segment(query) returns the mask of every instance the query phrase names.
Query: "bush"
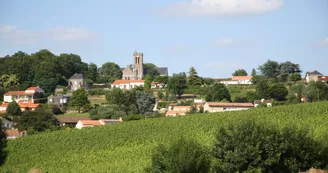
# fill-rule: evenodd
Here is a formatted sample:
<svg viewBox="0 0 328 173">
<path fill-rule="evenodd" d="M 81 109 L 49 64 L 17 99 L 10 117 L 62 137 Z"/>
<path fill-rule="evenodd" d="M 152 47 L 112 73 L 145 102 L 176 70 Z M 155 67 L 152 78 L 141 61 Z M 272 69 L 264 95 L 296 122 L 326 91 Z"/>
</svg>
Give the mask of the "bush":
<svg viewBox="0 0 328 173">
<path fill-rule="evenodd" d="M 326 156 L 328 155 L 328 147 L 323 147 L 322 143 L 315 141 L 308 137 L 307 131 L 298 131 L 291 127 L 283 129 L 279 131 L 264 125 L 258 125 L 251 121 L 247 121 L 236 125 L 229 125 L 228 128 L 220 128 L 216 138 L 217 141 L 213 150 L 214 157 L 216 158 L 215 169 L 218 172 L 242 172 L 246 171 L 257 172 L 294 172 L 305 171 L 312 167 L 323 168 L 327 165 L 328 161 Z"/>
<path fill-rule="evenodd" d="M 196 173 L 209 172 L 211 163 L 209 155 L 206 151 L 205 148 L 195 141 L 191 140 L 181 139 L 175 143 L 170 147 L 166 147 L 163 145 L 158 146 L 155 150 L 152 156 L 152 165 L 145 170 L 148 172 L 155 172 L 160 173 L 165 172 L 183 173 L 181 172 L 190 173 Z"/>
</svg>

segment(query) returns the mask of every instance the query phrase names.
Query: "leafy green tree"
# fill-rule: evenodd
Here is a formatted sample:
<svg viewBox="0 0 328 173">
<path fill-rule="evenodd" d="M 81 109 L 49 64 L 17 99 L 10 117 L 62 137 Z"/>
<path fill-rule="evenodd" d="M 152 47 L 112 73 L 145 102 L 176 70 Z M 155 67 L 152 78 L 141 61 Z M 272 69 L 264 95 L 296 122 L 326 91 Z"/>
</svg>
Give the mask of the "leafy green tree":
<svg viewBox="0 0 328 173">
<path fill-rule="evenodd" d="M 3 87 L 7 88 L 14 85 L 19 85 L 19 79 L 15 76 L 17 75 L 13 74 L 10 75 L 5 74 L 0 77 L 0 82 Z"/>
<path fill-rule="evenodd" d="M 285 101 L 286 99 L 287 94 L 288 96 L 288 92 L 287 88 L 283 85 L 285 84 L 280 83 L 277 83 L 273 84 L 270 88 L 270 94 L 271 98 L 272 98 L 278 101 Z"/>
<path fill-rule="evenodd" d="M 270 97 L 270 88 L 268 84 L 268 81 L 266 80 L 260 80 L 256 85 L 256 94 L 259 99 L 269 99 Z"/>
<path fill-rule="evenodd" d="M 306 90 L 306 88 L 304 84 L 300 82 L 298 83 L 297 83 L 291 86 L 290 91 L 287 97 L 287 99 L 289 103 L 299 103 L 301 102 L 301 98 L 307 95 Z"/>
<path fill-rule="evenodd" d="M 158 90 L 157 96 L 159 99 L 163 99 L 164 95 L 163 92 L 159 91 Z"/>
<path fill-rule="evenodd" d="M 21 115 L 22 111 L 21 113 L 21 109 L 17 102 L 13 101 L 9 103 L 7 109 L 6 108 L 6 113 L 10 116 L 16 117 Z"/>
<path fill-rule="evenodd" d="M 203 78 L 203 83 L 208 86 L 213 85 L 215 83 L 214 79 L 210 78 Z"/>
<path fill-rule="evenodd" d="M 17 124 L 17 126 L 20 131 L 25 130 L 30 134 L 32 134 L 36 132 L 40 132 L 48 130 L 57 130 L 56 121 L 55 116 L 49 111 L 45 111 L 45 110 L 41 108 L 38 108 L 34 111 L 27 111 L 23 112 L 22 116 L 18 119 Z"/>
<path fill-rule="evenodd" d="M 328 98 L 328 86 L 324 83 L 320 81 L 314 82 L 315 81 L 310 81 L 310 82 L 306 90 L 307 90 L 307 94 L 309 102 L 310 101 L 318 101 L 327 100 Z"/>
<path fill-rule="evenodd" d="M 168 82 L 168 78 L 169 80 L 168 76 L 158 76 L 160 75 L 156 76 L 154 79 L 154 82 L 158 82 L 164 84 L 165 87 Z"/>
<path fill-rule="evenodd" d="M 241 69 L 236 70 L 232 75 L 235 76 L 247 76 L 248 75 L 246 71 L 247 70 Z"/>
<path fill-rule="evenodd" d="M 299 73 L 292 73 L 294 74 L 289 74 L 289 81 L 294 82 L 300 81 L 301 79 L 301 74 Z"/>
<path fill-rule="evenodd" d="M 116 119 L 120 117 L 122 117 L 126 115 L 125 112 L 122 111 L 118 105 L 112 105 L 104 107 L 99 107 L 95 109 L 90 110 L 89 112 L 91 119 L 95 120 L 104 119 Z"/>
<path fill-rule="evenodd" d="M 112 62 L 107 62 L 103 64 L 100 70 L 100 75 L 106 78 L 107 78 L 106 82 L 112 82 L 118 79 L 122 79 L 122 72 L 119 66 L 119 65 L 116 64 Z"/>
<path fill-rule="evenodd" d="M 202 84 L 202 80 L 198 75 L 198 74 L 196 70 L 194 67 L 191 67 L 189 71 L 188 84 L 190 86 L 201 86 Z"/>
<path fill-rule="evenodd" d="M 97 65 L 93 63 L 91 63 L 88 65 L 88 69 L 86 74 L 87 78 L 88 79 L 93 81 L 91 82 L 95 82 L 97 81 L 98 71 Z"/>
<path fill-rule="evenodd" d="M 253 67 L 252 71 L 251 76 L 253 76 L 253 77 L 257 75 L 257 73 L 255 69 Z"/>
<path fill-rule="evenodd" d="M 75 107 L 77 108 L 79 113 L 80 113 L 82 107 L 83 108 L 85 106 L 90 104 L 90 101 L 88 99 L 88 95 L 86 91 L 85 92 L 84 88 L 80 88 L 73 92 L 73 93 L 69 103 L 70 106 Z"/>
<path fill-rule="evenodd" d="M 156 65 L 155 65 L 151 63 L 145 63 L 143 64 L 144 68 L 144 72 L 145 76 L 147 75 L 151 76 L 152 80 L 156 77 L 159 76 L 159 73 L 158 73 Z"/>
<path fill-rule="evenodd" d="M 308 131 L 299 131 L 298 128 L 291 127 L 285 128 L 280 131 L 276 130 L 276 127 L 271 127 L 267 125 L 258 125 L 252 121 L 245 121 L 243 122 L 235 122 L 228 125 L 228 127 L 221 127 L 217 133 L 215 145 L 213 149 L 213 155 L 216 159 L 214 163 L 215 172 L 294 172 L 305 171 L 312 167 L 319 168 L 324 168 L 328 162 L 327 156 L 328 147 L 321 141 L 315 141 L 309 136 Z"/>
<path fill-rule="evenodd" d="M 210 156 L 204 147 L 194 140 L 190 140 L 180 139 L 179 141 L 175 142 L 172 146 L 168 147 L 161 145 L 156 148 L 152 156 L 151 165 L 149 168 L 146 168 L 146 172 L 168 173 L 168 172 L 181 173 L 206 173 L 210 171 L 211 163 Z"/>
<path fill-rule="evenodd" d="M 155 100 L 155 96 L 154 98 L 153 94 L 145 92 L 146 91 L 137 91 L 136 94 L 137 103 L 139 112 L 142 114 L 147 114 L 153 112 L 153 109 L 156 101 Z"/>
<path fill-rule="evenodd" d="M 178 95 L 179 99 L 180 98 L 182 94 L 183 94 L 185 89 L 187 88 L 187 84 L 186 75 L 183 73 L 179 73 L 181 74 L 173 74 L 173 75 L 169 80 L 167 86 L 167 87 L 173 94 Z"/>
<path fill-rule="evenodd" d="M 0 164 L 1 166 L 4 161 L 5 161 L 6 153 L 4 150 L 4 149 L 6 145 L 6 133 L 5 135 L 4 130 L 2 125 L 2 121 L 0 118 Z"/>
<path fill-rule="evenodd" d="M 216 83 L 211 87 L 205 97 L 206 101 L 209 102 L 221 101 L 225 99 L 229 101 L 231 101 L 231 97 L 229 91 L 224 84 L 218 83 Z"/>
<path fill-rule="evenodd" d="M 298 74 L 302 72 L 300 69 L 300 68 L 299 64 L 295 64 L 290 62 L 291 61 L 287 61 L 287 62 L 280 63 L 279 66 L 279 75 L 280 81 L 285 82 L 288 78 L 290 74 L 298 73 Z"/>
<path fill-rule="evenodd" d="M 268 60 L 267 62 L 262 65 L 260 65 L 258 69 L 259 69 L 262 75 L 269 78 L 276 78 L 279 74 L 279 63 L 275 61 Z"/>
<path fill-rule="evenodd" d="M 152 75 L 146 75 L 145 78 L 144 86 L 146 89 L 150 89 L 151 88 L 151 84 L 153 80 L 151 76 Z"/>
</svg>

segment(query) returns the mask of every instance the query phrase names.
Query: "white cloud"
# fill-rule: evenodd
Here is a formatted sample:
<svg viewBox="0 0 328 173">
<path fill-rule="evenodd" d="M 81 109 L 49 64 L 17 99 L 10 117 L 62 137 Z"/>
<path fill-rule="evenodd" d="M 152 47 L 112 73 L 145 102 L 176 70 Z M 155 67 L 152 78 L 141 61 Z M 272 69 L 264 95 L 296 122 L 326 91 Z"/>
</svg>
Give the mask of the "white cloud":
<svg viewBox="0 0 328 173">
<path fill-rule="evenodd" d="M 324 46 L 328 46 L 328 36 L 327 38 L 319 41 L 319 44 Z"/>
<path fill-rule="evenodd" d="M 162 13 L 166 15 L 181 16 L 216 16 L 220 17 L 225 16 L 234 16 L 251 15 L 268 13 L 277 10 L 283 6 L 283 0 L 193 0 L 190 2 L 181 2 L 175 3 L 161 10 Z"/>
<path fill-rule="evenodd" d="M 21 28 L 17 26 L 11 25 L 2 25 L 4 26 L 0 26 L 0 43 L 7 45 L 30 44 L 34 44 L 41 41 L 49 41 L 53 40 L 58 41 L 79 41 L 95 39 L 99 36 L 97 34 L 89 31 L 87 29 L 74 27 L 61 27 L 49 28 L 43 31 L 37 31 Z"/>
<path fill-rule="evenodd" d="M 86 29 L 82 28 L 72 27 L 64 28 L 66 27 L 57 27 L 53 28 L 49 28 L 47 31 L 47 34 L 51 40 L 64 41 L 69 41 L 86 40 L 90 40 L 95 39 L 99 36 L 95 33 L 91 32 Z"/>
<path fill-rule="evenodd" d="M 234 43 L 232 39 L 217 39 L 217 41 L 216 39 L 214 43 L 217 45 L 230 45 L 234 44 Z"/>
</svg>

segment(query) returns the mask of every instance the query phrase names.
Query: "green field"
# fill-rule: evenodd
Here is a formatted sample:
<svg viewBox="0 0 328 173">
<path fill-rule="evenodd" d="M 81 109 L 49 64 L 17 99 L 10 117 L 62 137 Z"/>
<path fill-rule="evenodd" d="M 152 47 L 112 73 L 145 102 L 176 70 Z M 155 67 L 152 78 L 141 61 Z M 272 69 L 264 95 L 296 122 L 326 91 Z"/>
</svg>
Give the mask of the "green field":
<svg viewBox="0 0 328 173">
<path fill-rule="evenodd" d="M 311 137 L 316 140 L 328 139 L 328 102 L 313 103 L 267 108 L 262 108 L 245 111 L 208 114 L 197 114 L 180 117 L 151 119 L 127 122 L 105 126 L 89 128 L 78 130 L 49 132 L 21 138 L 13 141 L 9 141 L 6 150 L 8 154 L 6 161 L 0 168 L 1 172 L 27 172 L 32 168 L 40 168 L 44 172 L 143 172 L 145 167 L 150 164 L 151 154 L 153 149 L 160 144 L 169 144 L 177 140 L 181 137 L 192 138 L 209 147 L 213 145 L 215 132 L 221 126 L 225 126 L 229 123 L 238 123 L 250 119 L 264 125 L 269 124 L 281 128 L 292 125 L 300 129 L 304 128 L 309 129 Z"/>
</svg>

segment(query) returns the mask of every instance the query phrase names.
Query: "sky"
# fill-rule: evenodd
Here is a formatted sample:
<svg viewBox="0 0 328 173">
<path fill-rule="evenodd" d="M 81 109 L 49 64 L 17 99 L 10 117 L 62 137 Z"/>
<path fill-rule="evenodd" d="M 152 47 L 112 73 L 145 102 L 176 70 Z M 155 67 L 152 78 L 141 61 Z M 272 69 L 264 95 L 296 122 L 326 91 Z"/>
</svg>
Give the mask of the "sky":
<svg viewBox="0 0 328 173">
<path fill-rule="evenodd" d="M 18 51 L 23 51 L 29 54 L 34 53 L 42 49 L 47 49 L 57 55 L 61 53 L 72 53 L 80 55 L 83 61 L 87 63 L 93 62 L 99 66 L 106 62 L 114 62 L 123 67 L 133 63 L 133 54 L 135 50 L 144 53 L 144 63 L 152 63 L 161 67 L 168 67 L 170 73 L 188 72 L 191 66 L 195 67 L 200 76 L 217 78 L 230 77 L 235 70 L 244 69 L 250 74 L 252 69 L 264 63 L 269 59 L 280 62 L 290 61 L 299 64 L 303 72 L 316 70 L 328 76 L 328 0 L 167 0 L 163 1 L 155 0 L 127 0 L 123 1 L 105 0 L 58 0 L 54 1 L 34 0 L 0 0 L 0 57 L 13 54 Z"/>
</svg>

